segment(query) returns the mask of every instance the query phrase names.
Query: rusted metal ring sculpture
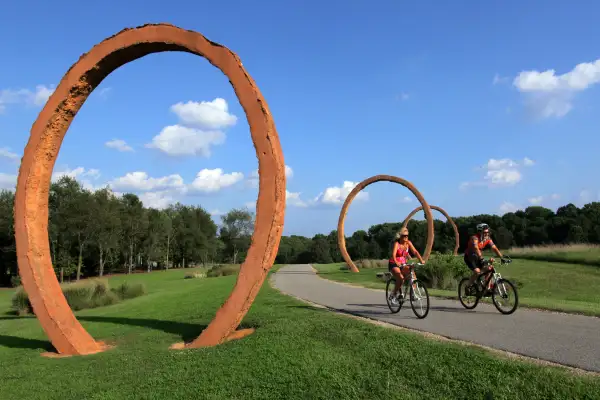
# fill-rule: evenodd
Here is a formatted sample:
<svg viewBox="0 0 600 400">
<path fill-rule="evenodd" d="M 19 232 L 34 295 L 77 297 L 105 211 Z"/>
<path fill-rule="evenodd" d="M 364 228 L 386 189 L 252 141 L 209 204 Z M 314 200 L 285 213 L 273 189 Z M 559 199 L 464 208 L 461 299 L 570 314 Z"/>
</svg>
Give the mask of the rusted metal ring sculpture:
<svg viewBox="0 0 600 400">
<path fill-rule="evenodd" d="M 361 181 L 350 193 L 345 200 L 340 213 L 337 230 L 338 236 L 338 245 L 343 258 L 352 272 L 360 272 L 347 252 L 344 231 L 344 224 L 348 208 L 358 193 L 368 186 L 376 182 L 384 181 L 397 183 L 409 189 L 417 198 L 425 211 L 427 222 L 427 238 L 426 249 L 423 258 L 427 262 L 431 252 L 434 240 L 434 229 L 432 213 L 428 204 L 420 193 L 413 184 L 399 177 L 388 175 L 377 175 Z"/>
<path fill-rule="evenodd" d="M 452 218 L 447 214 L 445 210 L 438 206 L 430 205 L 430 208 L 438 211 L 445 216 L 447 220 L 453 228 L 455 235 L 455 246 L 453 254 L 457 256 L 460 243 L 459 238 L 459 232 L 457 227 Z M 402 228 L 406 228 L 409 222 L 417 212 L 421 211 L 424 207 L 420 206 L 411 211 L 406 218 L 403 223 Z"/>
<path fill-rule="evenodd" d="M 96 353 L 107 347 L 102 343 L 95 341 L 76 319 L 63 294 L 51 264 L 48 234 L 48 199 L 52 171 L 64 137 L 73 119 L 90 94 L 106 76 L 121 66 L 149 54 L 168 51 L 184 51 L 204 57 L 228 77 L 246 114 L 259 163 L 259 191 L 256 210 L 255 227 L 247 257 L 241 268 L 235 287 L 206 329 L 191 343 L 174 347 L 191 347 L 212 346 L 248 334 L 252 331 L 235 331 L 253 302 L 276 256 L 282 233 L 284 220 L 286 183 L 282 150 L 273 120 L 263 96 L 235 53 L 222 45 L 209 41 L 199 33 L 182 29 L 169 24 L 151 24 L 132 29 L 126 29 L 96 45 L 69 69 L 44 107 L 32 127 L 29 141 L 25 149 L 19 172 L 15 203 L 15 228 L 19 272 L 37 318 L 59 355 L 80 355 Z"/>
</svg>

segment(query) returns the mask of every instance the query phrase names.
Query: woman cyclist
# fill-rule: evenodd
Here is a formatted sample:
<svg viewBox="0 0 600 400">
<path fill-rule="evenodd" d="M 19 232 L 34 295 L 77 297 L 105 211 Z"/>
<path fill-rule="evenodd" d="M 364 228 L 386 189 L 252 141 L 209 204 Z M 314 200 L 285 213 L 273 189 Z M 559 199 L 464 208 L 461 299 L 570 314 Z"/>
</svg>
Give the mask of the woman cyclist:
<svg viewBox="0 0 600 400">
<path fill-rule="evenodd" d="M 397 305 L 398 301 L 398 298 L 403 298 L 402 290 L 401 290 L 405 277 L 410 271 L 408 266 L 406 266 L 406 262 L 411 258 L 410 253 L 412 252 L 418 259 L 420 263 L 424 264 L 424 260 L 408 238 L 409 232 L 406 227 L 396 234 L 391 257 L 389 260 L 388 269 L 395 277 L 395 287 L 390 300 Z"/>
</svg>

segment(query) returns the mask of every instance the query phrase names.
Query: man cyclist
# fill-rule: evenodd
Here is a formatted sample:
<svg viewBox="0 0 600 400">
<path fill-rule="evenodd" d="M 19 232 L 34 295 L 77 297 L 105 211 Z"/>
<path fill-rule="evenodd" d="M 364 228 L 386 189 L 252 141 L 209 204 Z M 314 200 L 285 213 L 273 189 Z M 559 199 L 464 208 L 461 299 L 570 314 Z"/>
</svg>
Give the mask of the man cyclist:
<svg viewBox="0 0 600 400">
<path fill-rule="evenodd" d="M 469 238 L 468 244 L 464 256 L 464 261 L 468 267 L 473 273 L 467 286 L 469 289 L 475 281 L 477 275 L 481 273 L 481 269 L 485 266 L 483 264 L 484 260 L 481 252 L 489 246 L 499 258 L 503 257 L 500 251 L 490 238 L 490 229 L 488 225 L 484 223 L 481 223 L 476 226 L 477 233 Z M 490 272 L 485 275 L 486 280 L 490 277 Z M 494 262 L 494 259 L 490 257 L 490 262 Z M 491 291 L 491 287 L 488 285 L 488 291 Z"/>
</svg>

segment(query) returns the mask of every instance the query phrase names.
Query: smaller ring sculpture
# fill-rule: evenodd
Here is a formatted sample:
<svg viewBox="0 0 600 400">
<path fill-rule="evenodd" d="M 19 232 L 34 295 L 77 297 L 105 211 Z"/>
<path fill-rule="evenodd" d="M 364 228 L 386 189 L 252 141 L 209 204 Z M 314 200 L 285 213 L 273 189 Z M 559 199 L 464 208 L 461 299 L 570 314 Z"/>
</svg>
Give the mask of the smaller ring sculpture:
<svg viewBox="0 0 600 400">
<path fill-rule="evenodd" d="M 440 207 L 432 205 L 428 206 L 434 210 L 438 211 L 445 216 L 448 222 L 452 225 L 455 235 L 455 246 L 453 254 L 457 256 L 460 243 L 459 238 L 459 232 L 457 227 L 452 218 L 448 215 L 446 211 Z M 421 205 L 409 213 L 409 214 L 403 222 L 402 229 L 406 228 L 409 222 L 417 212 L 421 211 L 423 208 Z"/>
<path fill-rule="evenodd" d="M 426 247 L 423 258 L 426 262 L 431 254 L 434 240 L 434 232 L 433 217 L 429 206 L 422 195 L 413 184 L 399 177 L 388 175 L 377 175 L 366 179 L 359 183 L 350 193 L 346 198 L 341 210 L 339 218 L 337 231 L 338 235 L 338 245 L 343 258 L 352 272 L 359 272 L 359 270 L 352 260 L 348 252 L 347 253 L 344 231 L 344 224 L 348 208 L 356 196 L 366 187 L 376 182 L 384 181 L 398 183 L 411 191 L 418 199 L 426 215 L 427 223 L 427 238 Z"/>
</svg>

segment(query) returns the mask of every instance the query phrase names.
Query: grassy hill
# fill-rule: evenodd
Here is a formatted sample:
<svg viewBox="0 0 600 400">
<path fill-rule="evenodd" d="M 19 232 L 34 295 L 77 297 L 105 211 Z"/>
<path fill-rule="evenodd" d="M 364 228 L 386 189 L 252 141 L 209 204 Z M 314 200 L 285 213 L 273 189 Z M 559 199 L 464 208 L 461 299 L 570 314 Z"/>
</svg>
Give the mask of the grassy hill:
<svg viewBox="0 0 600 400">
<path fill-rule="evenodd" d="M 593 398 L 600 393 L 600 378 L 577 375 L 560 368 L 553 368 L 502 358 L 475 347 L 439 342 L 413 334 L 374 325 L 314 308 L 279 293 L 266 283 L 242 325 L 258 328 L 255 333 L 243 339 L 212 348 L 178 351 L 168 350 L 170 344 L 195 337 L 210 320 L 233 286 L 236 276 L 195 279 L 183 279 L 189 269 L 109 278 L 111 286 L 127 281 L 144 283 L 149 294 L 109 306 L 79 311 L 75 315 L 95 338 L 117 344 L 115 349 L 96 355 L 58 359 L 43 358 L 39 354 L 51 348 L 35 317 L 8 316 L 13 289 L 0 292 L 0 399 L 203 399 L 338 398 L 342 399 L 407 398 L 433 399 L 466 398 L 481 399 L 491 393 L 495 399 Z"/>
</svg>

